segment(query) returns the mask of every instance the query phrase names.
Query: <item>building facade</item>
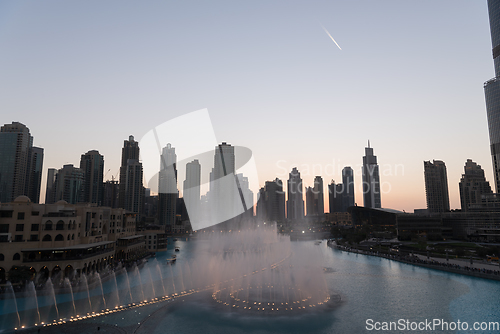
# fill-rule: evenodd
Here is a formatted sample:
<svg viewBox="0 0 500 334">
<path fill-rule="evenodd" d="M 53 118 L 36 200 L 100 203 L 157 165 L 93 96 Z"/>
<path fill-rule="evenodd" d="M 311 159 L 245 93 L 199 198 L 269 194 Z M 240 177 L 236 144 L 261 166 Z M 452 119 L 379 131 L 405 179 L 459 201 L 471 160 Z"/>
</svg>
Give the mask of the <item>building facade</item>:
<svg viewBox="0 0 500 334">
<path fill-rule="evenodd" d="M 39 198 L 41 182 L 41 176 L 43 161 L 43 148 L 33 147 L 33 138 L 30 133 L 28 128 L 23 124 L 18 122 L 12 122 L 12 124 L 5 124 L 0 129 L 0 203 L 7 203 L 22 195 L 33 197 L 33 202 L 38 202 Z"/>
<path fill-rule="evenodd" d="M 201 207 L 200 208 L 201 184 L 201 166 L 198 160 L 194 160 L 186 164 L 186 178 L 183 183 L 183 196 L 189 218 L 190 220 L 195 221 L 199 219 Z"/>
<path fill-rule="evenodd" d="M 482 202 L 483 195 L 492 194 L 492 191 L 489 182 L 485 180 L 484 171 L 481 167 L 471 160 L 467 159 L 464 169 L 464 173 L 460 181 L 459 186 L 461 206 L 461 210 L 465 212 L 469 210 L 471 206 L 483 203 Z"/>
<path fill-rule="evenodd" d="M 292 220 L 301 220 L 304 216 L 304 210 L 303 189 L 302 180 L 299 172 L 295 166 L 289 174 L 289 178 L 287 182 L 287 219 Z"/>
<path fill-rule="evenodd" d="M 495 187 L 497 193 L 500 192 L 500 0 L 488 0 L 488 6 L 492 46 L 492 53 L 494 61 L 495 77 L 484 84 L 485 95 L 487 114 L 490 142 L 490 149 L 492 157 L 493 168 Z"/>
<path fill-rule="evenodd" d="M 83 197 L 82 201 L 88 203 L 95 203 L 99 205 L 103 205 L 104 185 L 103 181 L 104 171 L 104 157 L 96 150 L 91 150 L 86 153 L 81 155 L 80 168 L 84 173 Z"/>
<path fill-rule="evenodd" d="M 159 175 L 159 205 L 158 212 L 159 224 L 165 227 L 167 232 L 171 232 L 176 222 L 176 209 L 178 196 L 177 183 L 177 171 L 176 169 L 177 157 L 174 149 L 169 142 L 162 150 Z"/>
<path fill-rule="evenodd" d="M 437 213 L 450 211 L 449 197 L 448 188 L 446 167 L 444 162 L 439 160 L 433 160 L 433 162 L 428 161 L 424 161 L 424 174 L 426 194 L 427 208 L 429 213 Z"/>
<path fill-rule="evenodd" d="M 380 184 L 379 167 L 377 163 L 377 157 L 373 155 L 373 148 L 370 147 L 370 144 L 368 140 L 368 147 L 365 148 L 365 155 L 363 158 L 362 174 L 363 182 L 363 202 L 364 207 L 371 208 L 381 208 L 381 199 Z"/>
</svg>

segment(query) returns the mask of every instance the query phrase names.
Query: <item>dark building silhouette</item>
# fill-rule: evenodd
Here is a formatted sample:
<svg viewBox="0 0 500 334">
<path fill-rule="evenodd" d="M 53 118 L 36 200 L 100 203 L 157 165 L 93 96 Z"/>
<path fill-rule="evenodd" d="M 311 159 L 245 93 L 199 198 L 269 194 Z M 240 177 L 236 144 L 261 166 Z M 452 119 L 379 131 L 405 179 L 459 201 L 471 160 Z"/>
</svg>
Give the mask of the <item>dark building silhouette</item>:
<svg viewBox="0 0 500 334">
<path fill-rule="evenodd" d="M 264 187 L 260 189 L 259 195 L 259 200 L 257 206 L 257 217 L 262 221 L 279 222 L 283 222 L 285 219 L 285 194 L 283 188 L 282 181 L 277 178 L 273 181 L 266 181 Z"/>
<path fill-rule="evenodd" d="M 17 122 L 12 122 L 12 124 L 5 124 L 0 129 L 0 202 L 6 203 L 12 201 L 19 196 L 24 195 L 30 197 L 32 202 L 38 203 L 41 183 L 41 175 L 43 160 L 43 148 L 33 147 L 33 139 L 28 128 L 24 124 Z"/>
<path fill-rule="evenodd" d="M 464 167 L 464 174 L 463 174 L 459 184 L 461 207 L 462 211 L 468 211 L 471 205 L 482 204 L 483 195 L 492 194 L 492 191 L 489 182 L 485 178 L 483 169 L 469 158 Z"/>
<path fill-rule="evenodd" d="M 377 163 L 377 157 L 373 155 L 373 148 L 370 147 L 370 144 L 368 140 L 368 147 L 365 148 L 365 155 L 363 158 L 362 174 L 363 182 L 363 193 L 364 207 L 373 208 L 381 208 L 380 178 L 379 175 L 379 167 Z"/>
<path fill-rule="evenodd" d="M 159 224 L 165 227 L 167 232 L 171 232 L 173 226 L 176 222 L 176 215 L 178 198 L 177 181 L 176 159 L 175 148 L 172 147 L 171 144 L 167 144 L 162 150 L 160 165 L 159 180 L 159 205 L 158 212 Z"/>
<path fill-rule="evenodd" d="M 139 213 L 136 217 L 139 222 L 141 217 L 140 215 L 143 211 L 144 199 L 143 174 L 143 167 L 139 160 L 139 147 L 133 136 L 129 136 L 129 140 L 124 140 L 124 146 L 122 149 L 122 160 L 120 170 L 119 195 L 119 207 L 134 213 Z"/>
<path fill-rule="evenodd" d="M 55 191 L 54 200 L 55 202 L 63 200 L 70 204 L 74 204 L 84 202 L 83 198 L 84 184 L 84 172 L 82 169 L 75 167 L 71 164 L 62 166 L 64 167 L 57 171 L 54 187 L 55 187 Z"/>
<path fill-rule="evenodd" d="M 289 178 L 287 182 L 287 197 L 288 197 L 286 205 L 287 205 L 287 218 L 290 220 L 301 220 L 304 216 L 304 206 L 303 193 L 302 180 L 300 176 L 300 173 L 295 166 L 289 174 Z"/>
<path fill-rule="evenodd" d="M 424 173 L 426 193 L 427 207 L 429 213 L 433 213 L 446 212 L 450 211 L 447 177 L 446 167 L 444 161 L 434 160 L 432 162 L 428 161 L 424 161 Z"/>
<path fill-rule="evenodd" d="M 91 150 L 86 153 L 81 155 L 80 168 L 84 173 L 83 202 L 91 203 L 95 203 L 99 205 L 103 205 L 104 185 L 103 181 L 104 165 L 104 157 L 96 150 Z"/>
</svg>

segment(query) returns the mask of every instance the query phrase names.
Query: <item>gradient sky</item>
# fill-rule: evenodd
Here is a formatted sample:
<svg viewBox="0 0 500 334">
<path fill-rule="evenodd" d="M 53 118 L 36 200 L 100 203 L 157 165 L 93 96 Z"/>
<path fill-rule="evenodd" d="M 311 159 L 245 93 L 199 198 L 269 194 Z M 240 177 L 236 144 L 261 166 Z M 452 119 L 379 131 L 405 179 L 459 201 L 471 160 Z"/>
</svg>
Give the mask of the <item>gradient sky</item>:
<svg viewBox="0 0 500 334">
<path fill-rule="evenodd" d="M 204 108 L 209 110 L 217 141 L 250 148 L 253 152 L 261 185 L 277 176 L 286 181 L 291 167 L 298 166 L 306 185 L 311 185 L 315 175 L 321 174 L 326 185 L 332 179 L 341 182 L 340 169 L 347 165 L 354 167 L 356 188 L 360 188 L 362 155 L 369 138 L 381 168 L 382 206 L 407 211 L 426 207 L 423 168 L 423 160 L 443 160 L 447 166 L 451 208 L 460 208 L 458 185 L 466 159 L 472 159 L 483 167 L 492 186 L 493 181 L 483 84 L 494 75 L 486 0 L 457 0 L 227 1 L 16 1 L 0 1 L 0 123 L 22 122 L 30 128 L 35 145 L 45 149 L 42 197 L 44 199 L 46 168 L 59 168 L 68 163 L 79 165 L 81 154 L 96 148 L 105 158 L 106 179 L 118 174 L 123 141 L 132 133 L 138 140 L 151 129 L 172 118 Z M 321 27 L 327 29 L 343 50 L 337 47 Z M 358 190 L 355 201 L 362 206 L 362 195 Z M 207 173 L 213 166 L 202 166 L 202 173 Z"/>
</svg>

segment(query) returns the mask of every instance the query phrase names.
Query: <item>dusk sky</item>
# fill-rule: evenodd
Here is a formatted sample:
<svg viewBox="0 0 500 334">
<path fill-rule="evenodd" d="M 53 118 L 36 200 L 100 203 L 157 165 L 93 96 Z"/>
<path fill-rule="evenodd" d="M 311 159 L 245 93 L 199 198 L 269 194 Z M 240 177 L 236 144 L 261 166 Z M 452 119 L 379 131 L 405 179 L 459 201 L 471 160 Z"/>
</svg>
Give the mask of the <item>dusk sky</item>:
<svg viewBox="0 0 500 334">
<path fill-rule="evenodd" d="M 45 198 L 46 168 L 61 168 L 63 164 L 79 165 L 81 154 L 94 149 L 104 155 L 106 180 L 118 175 L 123 141 L 133 134 L 137 141 L 150 130 L 171 119 L 204 108 L 208 108 L 217 141 L 249 148 L 253 152 L 261 185 L 277 176 L 285 182 L 292 167 L 298 167 L 306 186 L 312 185 L 315 175 L 322 175 L 326 187 L 331 179 L 341 183 L 340 169 L 349 164 L 355 170 L 356 203 L 363 206 L 360 188 L 362 156 L 369 139 L 380 166 L 382 189 L 382 207 L 408 211 L 426 207 L 423 168 L 423 160 L 443 160 L 447 167 L 451 209 L 460 208 L 458 185 L 466 160 L 471 158 L 485 169 L 487 181 L 494 187 L 483 86 L 494 74 L 486 0 L 448 0 L 236 1 L 16 1 L 0 1 L 0 124 L 19 121 L 29 127 L 36 146 L 44 147 L 45 153 L 41 200 Z M 202 165 L 202 173 L 207 174 L 213 166 Z M 333 42 L 323 28 L 331 34 L 340 47 Z"/>
</svg>

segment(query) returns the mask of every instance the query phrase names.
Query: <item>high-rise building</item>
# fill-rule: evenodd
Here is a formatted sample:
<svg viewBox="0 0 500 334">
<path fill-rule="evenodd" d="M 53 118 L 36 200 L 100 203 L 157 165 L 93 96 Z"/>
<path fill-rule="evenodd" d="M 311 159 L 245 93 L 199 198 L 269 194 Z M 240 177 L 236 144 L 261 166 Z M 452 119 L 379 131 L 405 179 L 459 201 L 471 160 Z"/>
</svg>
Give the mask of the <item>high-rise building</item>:
<svg viewBox="0 0 500 334">
<path fill-rule="evenodd" d="M 300 173 L 295 166 L 289 174 L 289 178 L 287 182 L 287 193 L 288 197 L 287 202 L 287 218 L 290 220 L 301 220 L 304 216 L 304 204 L 303 195 L 302 180 L 300 176 Z"/>
<path fill-rule="evenodd" d="M 160 161 L 159 184 L 159 201 L 158 216 L 160 225 L 164 225 L 167 232 L 170 232 L 176 221 L 176 211 L 178 195 L 177 184 L 177 171 L 176 169 L 177 157 L 174 149 L 169 142 L 166 147 L 163 147 Z"/>
<path fill-rule="evenodd" d="M 57 169 L 53 168 L 48 168 L 47 178 L 46 191 L 45 204 L 51 204 L 55 203 L 56 193 L 56 181 Z"/>
<path fill-rule="evenodd" d="M 120 170 L 119 195 L 119 207 L 138 214 L 136 217 L 140 221 L 140 215 L 143 210 L 144 197 L 143 176 L 143 167 L 139 160 L 139 147 L 133 136 L 129 136 L 129 140 L 124 140 L 124 146 L 122 149 L 122 160 Z"/>
<path fill-rule="evenodd" d="M 225 221 L 234 217 L 247 210 L 247 208 L 242 206 L 241 199 L 236 185 L 235 164 L 235 154 L 234 147 L 224 142 L 215 148 L 214 161 L 214 166 L 210 175 L 210 192 L 209 199 L 211 214 L 212 224 L 214 224 Z"/>
<path fill-rule="evenodd" d="M 119 208 L 125 208 L 125 198 L 127 168 L 128 162 L 130 160 L 135 160 L 139 163 L 139 149 L 138 142 L 134 140 L 134 138 L 131 134 L 128 141 L 126 140 L 124 141 L 124 145 L 122 149 L 122 155 L 120 171 L 119 184 Z"/>
<path fill-rule="evenodd" d="M 117 180 L 107 180 L 104 184 L 103 189 L 104 187 L 103 194 L 103 206 L 106 207 L 114 208 L 118 208 L 118 202 L 119 184 Z"/>
<path fill-rule="evenodd" d="M 329 185 L 328 184 L 329 196 L 329 211 L 330 213 L 339 212 L 344 212 L 343 209 L 343 203 L 344 185 L 342 184 L 335 184 L 334 180 L 333 179 Z"/>
<path fill-rule="evenodd" d="M 354 184 L 354 174 L 353 169 L 349 166 L 345 166 L 342 171 L 342 182 L 343 186 L 342 201 L 342 212 L 347 212 L 347 208 L 355 205 Z"/>
<path fill-rule="evenodd" d="M 429 213 L 438 213 L 450 211 L 449 197 L 448 188 L 446 167 L 444 161 L 434 160 L 432 162 L 428 161 L 424 161 L 424 173 L 426 193 L 427 207 Z"/>
<path fill-rule="evenodd" d="M 4 203 L 13 201 L 17 196 L 26 195 L 34 202 L 38 202 L 39 198 L 41 178 L 41 171 L 43 160 L 43 149 L 39 148 L 33 148 L 33 138 L 30 134 L 29 129 L 24 124 L 17 122 L 12 122 L 12 124 L 5 124 L 0 129 L 0 202 Z"/>
<path fill-rule="evenodd" d="M 380 178 L 379 175 L 379 167 L 377 163 L 377 157 L 373 155 L 373 148 L 370 147 L 370 144 L 368 140 L 368 147 L 365 148 L 365 155 L 363 158 L 362 174 L 363 182 L 363 197 L 364 207 L 373 208 L 381 208 Z"/>
<path fill-rule="evenodd" d="M 43 162 L 44 152 L 43 148 L 37 147 L 32 147 L 30 160 L 28 190 L 27 195 L 33 203 L 39 203 L 40 197 L 40 193 L 42 176 Z"/>
<path fill-rule="evenodd" d="M 283 222 L 285 219 L 285 194 L 283 188 L 282 181 L 277 178 L 273 181 L 266 181 L 265 186 L 261 189 L 260 193 L 258 211 L 260 220 L 265 221 Z"/>
<path fill-rule="evenodd" d="M 463 174 L 459 184 L 461 207 L 462 211 L 468 211 L 471 204 L 482 204 L 482 195 L 491 194 L 492 192 L 489 182 L 485 180 L 484 170 L 478 165 L 470 159 L 467 159 L 466 163 L 464 167 L 464 174 Z"/>
<path fill-rule="evenodd" d="M 323 215 L 324 213 L 324 197 L 323 184 L 323 180 L 320 176 L 316 176 L 314 180 L 314 197 L 315 203 L 314 207 L 316 215 Z"/>
<path fill-rule="evenodd" d="M 253 192 L 249 188 L 249 184 L 248 177 L 246 177 L 241 173 L 236 174 L 236 179 L 239 199 L 244 206 L 244 215 L 249 218 L 253 216 Z"/>
<path fill-rule="evenodd" d="M 70 204 L 74 204 L 78 203 L 83 202 L 84 182 L 84 172 L 82 169 L 74 167 L 71 163 L 63 166 L 63 168 L 59 169 L 56 174 L 55 187 L 55 194 L 54 201 L 56 202 L 60 200 L 63 200 Z"/>
<path fill-rule="evenodd" d="M 317 213 L 317 207 L 314 206 L 318 203 L 315 203 L 314 189 L 311 187 L 307 187 L 305 188 L 306 206 L 306 215 L 309 216 L 315 216 Z"/>
<path fill-rule="evenodd" d="M 494 176 L 495 188 L 497 193 L 500 192 L 500 0 L 488 0 L 488 6 L 492 46 L 492 52 L 494 61 L 495 77 L 484 84 L 485 95 L 490 141 L 490 147 L 492 158 Z"/>
<path fill-rule="evenodd" d="M 201 166 L 198 160 L 194 160 L 186 164 L 186 178 L 183 183 L 183 195 L 184 201 L 187 211 L 189 218 L 194 221 L 198 219 L 200 214 L 200 210 L 201 182 Z"/>
<path fill-rule="evenodd" d="M 80 167 L 84 172 L 84 179 L 83 202 L 91 203 L 95 203 L 99 205 L 103 205 L 104 187 L 103 179 L 104 167 L 104 157 L 96 150 L 91 150 L 86 153 L 81 155 Z"/>
</svg>

